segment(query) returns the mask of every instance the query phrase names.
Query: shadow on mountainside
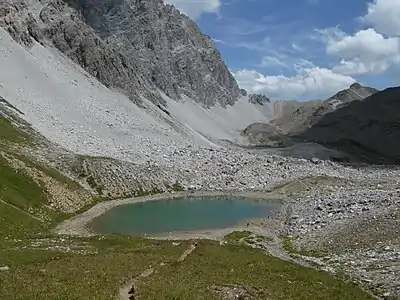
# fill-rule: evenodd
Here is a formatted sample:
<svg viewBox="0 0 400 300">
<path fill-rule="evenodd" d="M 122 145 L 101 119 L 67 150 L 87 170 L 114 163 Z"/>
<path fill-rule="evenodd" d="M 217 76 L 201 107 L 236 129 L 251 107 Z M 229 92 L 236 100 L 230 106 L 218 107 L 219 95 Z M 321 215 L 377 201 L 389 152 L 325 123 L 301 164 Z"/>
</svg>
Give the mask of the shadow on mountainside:
<svg viewBox="0 0 400 300">
<path fill-rule="evenodd" d="M 372 95 L 363 101 L 355 101 L 345 106 L 325 115 L 314 125 L 300 133 L 292 136 L 305 141 L 318 143 L 330 148 L 332 148 L 348 154 L 353 160 L 376 164 L 400 164 L 400 87 L 393 87 Z"/>
</svg>

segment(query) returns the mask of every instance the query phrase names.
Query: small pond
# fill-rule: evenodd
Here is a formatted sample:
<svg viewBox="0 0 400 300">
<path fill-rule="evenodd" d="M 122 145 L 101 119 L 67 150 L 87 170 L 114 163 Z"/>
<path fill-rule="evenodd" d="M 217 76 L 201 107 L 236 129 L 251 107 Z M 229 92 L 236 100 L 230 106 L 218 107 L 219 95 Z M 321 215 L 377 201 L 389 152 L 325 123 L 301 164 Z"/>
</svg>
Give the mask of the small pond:
<svg viewBox="0 0 400 300">
<path fill-rule="evenodd" d="M 274 215 L 280 209 L 280 202 L 271 200 L 256 200 L 232 197 L 224 196 L 226 197 L 192 197 L 167 200 L 150 201 L 132 204 L 122 205 L 111 209 L 102 215 L 94 219 L 89 225 L 92 230 L 98 233 L 118 233 L 138 235 L 147 235 L 178 231 L 191 231 L 207 229 L 219 229 L 228 228 L 246 220 L 265 217 Z"/>
</svg>

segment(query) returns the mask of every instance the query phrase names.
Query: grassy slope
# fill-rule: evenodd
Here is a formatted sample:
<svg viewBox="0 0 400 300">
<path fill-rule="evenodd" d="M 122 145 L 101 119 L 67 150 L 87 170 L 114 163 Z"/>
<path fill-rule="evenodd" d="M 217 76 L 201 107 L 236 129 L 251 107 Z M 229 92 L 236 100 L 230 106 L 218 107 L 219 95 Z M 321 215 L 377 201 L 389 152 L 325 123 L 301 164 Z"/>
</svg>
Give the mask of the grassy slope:
<svg viewBox="0 0 400 300">
<path fill-rule="evenodd" d="M 228 284 L 241 284 L 251 289 L 253 299 L 369 299 L 367 295 L 351 285 L 339 281 L 324 273 L 298 266 L 266 255 L 260 251 L 233 242 L 223 247 L 214 242 L 200 241 L 198 247 L 184 262 L 178 263 L 177 259 L 187 247 L 188 243 L 173 247 L 172 242 L 161 242 L 117 236 L 87 239 L 74 238 L 46 237 L 46 233 L 62 215 L 55 212 L 46 211 L 53 218 L 53 222 L 40 222 L 28 214 L 37 209 L 46 210 L 47 196 L 46 191 L 39 185 L 33 182 L 23 173 L 12 169 L 4 158 L 0 158 L 0 198 L 13 206 L 0 202 L 0 266 L 7 265 L 11 269 L 7 271 L 0 271 L 0 294 L 2 299 L 112 299 L 118 292 L 119 286 L 127 279 L 138 275 L 146 268 L 160 266 L 162 261 L 166 266 L 156 268 L 155 273 L 149 277 L 140 281 L 137 288 L 140 299 L 221 299 L 218 295 L 211 291 L 212 287 Z M 28 143 L 30 137 L 18 130 L 7 120 L 0 116 L 0 151 L 7 151 L 10 143 Z M 57 173 L 58 180 L 64 181 L 63 176 Z"/>
<path fill-rule="evenodd" d="M 160 243 L 149 241 L 143 242 L 137 239 L 116 237 L 110 237 L 104 240 L 92 239 L 88 240 L 70 239 L 65 242 L 55 242 L 59 247 L 63 246 L 82 253 L 66 253 L 55 250 L 49 251 L 26 249 L 15 251 L 0 251 L 0 262 L 4 261 L 11 269 L 7 272 L 0 272 L 0 289 L 1 299 L 96 299 L 112 299 L 118 291 L 119 286 L 123 284 L 124 280 L 133 276 L 137 276 L 145 269 L 156 262 L 169 262 L 176 259 L 185 246 L 173 247 L 171 243 Z M 45 244 L 40 248 L 48 248 L 51 243 Z"/>
<path fill-rule="evenodd" d="M 46 201 L 46 197 L 42 188 L 31 181 L 26 175 L 11 168 L 3 156 L 0 154 L 0 233 L 0 239 L 10 236 L 18 237 L 23 236 L 30 231 L 39 231 L 43 229 L 42 222 L 31 217 L 27 214 L 13 207 L 14 206 L 27 212 L 31 207 L 40 206 Z M 11 143 L 26 144 L 29 140 L 29 136 L 23 131 L 16 128 L 9 119 L 0 116 L 0 150 L 7 152 L 11 152 L 10 147 Z M 12 206 L 6 204 L 11 204 Z"/>
<path fill-rule="evenodd" d="M 216 243 L 203 241 L 191 255 L 189 259 L 181 264 L 176 263 L 170 267 L 162 269 L 142 283 L 139 288 L 143 299 L 187 299 L 218 299 L 217 295 L 209 288 L 214 286 L 241 285 L 249 288 L 252 299 L 370 299 L 362 291 L 333 278 L 326 273 L 303 267 L 266 255 L 260 251 L 243 246 L 229 244 L 223 247 Z"/>
<path fill-rule="evenodd" d="M 55 170 L 48 167 L 39 165 L 23 155 L 17 153 L 14 146 L 17 145 L 26 147 L 33 146 L 40 137 L 36 137 L 31 129 L 24 124 L 17 126 L 17 119 L 0 117 L 0 240 L 11 237 L 23 238 L 43 231 L 48 228 L 61 218 L 66 217 L 59 212 L 55 211 L 48 207 L 48 193 L 43 185 L 32 180 L 24 171 L 15 169 L 8 162 L 4 155 L 23 162 L 33 169 L 41 171 L 57 180 L 62 184 L 68 184 L 71 188 L 76 187 L 73 182 Z"/>
</svg>

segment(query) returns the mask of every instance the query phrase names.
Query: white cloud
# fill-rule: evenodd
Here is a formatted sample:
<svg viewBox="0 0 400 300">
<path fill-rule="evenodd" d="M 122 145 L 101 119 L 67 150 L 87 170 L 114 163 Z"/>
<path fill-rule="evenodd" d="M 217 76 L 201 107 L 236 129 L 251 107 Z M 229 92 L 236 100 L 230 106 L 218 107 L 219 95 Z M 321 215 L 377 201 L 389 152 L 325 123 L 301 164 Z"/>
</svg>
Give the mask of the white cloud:
<svg viewBox="0 0 400 300">
<path fill-rule="evenodd" d="M 304 48 L 296 43 L 292 43 L 292 46 L 291 44 L 292 49 L 298 52 L 304 52 L 305 50 Z"/>
<path fill-rule="evenodd" d="M 379 75 L 385 72 L 396 64 L 399 64 L 398 57 L 397 58 L 397 62 L 393 63 L 389 60 L 371 61 L 363 61 L 356 59 L 350 61 L 342 60 L 339 65 L 335 66 L 332 70 L 336 72 L 345 75 L 349 75 L 353 76 L 358 75 Z"/>
<path fill-rule="evenodd" d="M 342 39 L 348 35 L 344 32 L 338 27 L 329 27 L 331 28 L 319 29 L 315 29 L 316 35 L 311 35 L 312 40 L 313 39 L 320 40 L 326 43 Z"/>
<path fill-rule="evenodd" d="M 241 70 L 235 73 L 234 75 L 240 86 L 252 93 L 262 93 L 274 99 L 295 99 L 304 98 L 308 99 L 316 97 L 326 98 L 340 90 L 348 87 L 356 81 L 351 77 L 339 74 L 325 68 L 311 67 L 301 68 L 299 64 L 297 70 L 298 73 L 293 77 L 289 77 L 281 75 L 273 76 L 264 75 L 254 70 Z"/>
<path fill-rule="evenodd" d="M 326 49 L 328 54 L 340 57 L 346 59 L 357 57 L 362 58 L 369 59 L 385 57 L 398 54 L 400 53 L 400 39 L 396 37 L 392 37 L 386 38 L 381 34 L 370 28 L 370 29 L 358 31 L 354 36 L 347 36 L 342 39 L 337 41 L 333 40 L 328 43 Z"/>
<path fill-rule="evenodd" d="M 366 21 L 374 27 L 359 31 L 352 35 L 347 35 L 338 28 L 321 30 L 318 31 L 322 39 L 326 44 L 326 51 L 328 55 L 339 58 L 341 62 L 332 70 L 345 75 L 369 75 L 373 76 L 381 74 L 392 68 L 400 66 L 400 5 L 399 0 L 375 0 L 368 5 L 368 14 L 361 18 Z"/>
<path fill-rule="evenodd" d="M 261 66 L 264 67 L 269 67 L 276 66 L 289 69 L 289 66 L 282 60 L 275 56 L 264 56 L 261 61 Z"/>
<path fill-rule="evenodd" d="M 329 55 L 339 57 L 341 60 L 340 64 L 332 69 L 336 72 L 347 75 L 360 75 L 364 74 L 371 75 L 378 75 L 386 71 L 391 67 L 400 63 L 400 38 L 396 37 L 385 37 L 371 28 L 366 30 L 362 30 L 358 32 L 353 36 L 347 36 L 340 40 L 332 40 L 328 42 L 326 50 Z"/>
<path fill-rule="evenodd" d="M 399 0 L 375 0 L 368 5 L 368 11 L 367 15 L 362 18 L 369 23 L 379 32 L 387 36 L 400 36 L 400 4 Z"/>
<path fill-rule="evenodd" d="M 177 8 L 183 13 L 194 19 L 198 18 L 201 14 L 206 13 L 218 13 L 219 9 L 221 5 L 221 0 L 165 0 L 166 3 L 174 5 Z"/>
</svg>

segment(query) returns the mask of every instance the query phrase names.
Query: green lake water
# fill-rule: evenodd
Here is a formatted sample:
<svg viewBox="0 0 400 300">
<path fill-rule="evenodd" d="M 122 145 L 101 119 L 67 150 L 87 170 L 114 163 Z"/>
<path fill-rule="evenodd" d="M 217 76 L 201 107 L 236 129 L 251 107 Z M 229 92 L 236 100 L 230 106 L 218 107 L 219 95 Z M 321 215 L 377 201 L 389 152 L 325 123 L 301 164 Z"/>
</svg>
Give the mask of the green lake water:
<svg viewBox="0 0 400 300">
<path fill-rule="evenodd" d="M 124 205 L 113 208 L 92 221 L 89 225 L 93 231 L 100 233 L 118 233 L 139 235 L 150 234 L 159 234 L 167 232 L 180 231 L 188 231 L 208 229 L 228 228 L 233 226 L 248 219 L 272 216 L 277 212 L 280 207 L 279 201 L 267 200 L 257 200 L 229 197 L 189 197 L 169 200 L 151 201 L 139 203 Z"/>
</svg>

